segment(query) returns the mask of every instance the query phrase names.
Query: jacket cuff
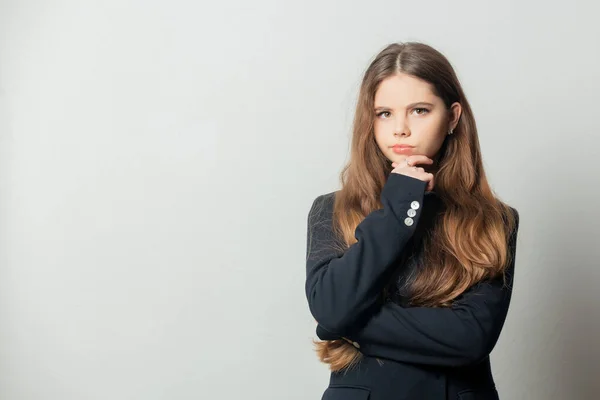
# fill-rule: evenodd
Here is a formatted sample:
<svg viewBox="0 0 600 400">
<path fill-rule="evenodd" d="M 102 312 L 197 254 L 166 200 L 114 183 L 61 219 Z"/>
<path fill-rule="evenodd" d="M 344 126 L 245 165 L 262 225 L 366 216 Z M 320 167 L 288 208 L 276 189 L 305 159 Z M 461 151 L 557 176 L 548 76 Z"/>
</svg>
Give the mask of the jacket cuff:
<svg viewBox="0 0 600 400">
<path fill-rule="evenodd" d="M 390 173 L 381 193 L 381 200 L 383 204 L 389 206 L 394 214 L 402 224 L 411 227 L 416 224 L 422 211 L 424 194 L 427 186 L 427 182 L 408 176 L 394 173 Z"/>
</svg>

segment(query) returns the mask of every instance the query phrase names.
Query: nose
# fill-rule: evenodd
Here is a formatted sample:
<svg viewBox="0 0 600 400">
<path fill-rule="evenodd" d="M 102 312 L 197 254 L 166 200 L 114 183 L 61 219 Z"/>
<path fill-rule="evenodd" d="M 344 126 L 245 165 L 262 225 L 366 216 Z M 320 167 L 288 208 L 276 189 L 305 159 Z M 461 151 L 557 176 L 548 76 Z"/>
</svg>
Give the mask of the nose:
<svg viewBox="0 0 600 400">
<path fill-rule="evenodd" d="M 394 135 L 401 136 L 410 136 L 410 130 L 407 124 L 406 123 L 406 119 L 402 118 L 396 118 L 395 122 L 394 131 Z"/>
</svg>

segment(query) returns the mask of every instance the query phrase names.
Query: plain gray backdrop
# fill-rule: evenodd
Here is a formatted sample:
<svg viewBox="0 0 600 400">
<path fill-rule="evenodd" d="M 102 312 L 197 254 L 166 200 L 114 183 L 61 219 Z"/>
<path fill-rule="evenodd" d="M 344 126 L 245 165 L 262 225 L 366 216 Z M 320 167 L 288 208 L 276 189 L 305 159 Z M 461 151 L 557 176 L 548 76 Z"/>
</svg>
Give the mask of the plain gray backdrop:
<svg viewBox="0 0 600 400">
<path fill-rule="evenodd" d="M 338 189 L 338 175 L 347 158 L 353 108 L 362 73 L 376 53 L 390 42 L 416 40 L 438 47 L 454 65 L 476 114 L 486 170 L 497 195 L 519 210 L 521 217 L 514 298 L 503 334 L 491 357 L 501 397 L 508 400 L 596 399 L 600 390 L 600 302 L 599 119 L 600 38 L 599 9 L 593 2 L 505 1 L 258 1 L 2 0 L 0 4 L 0 398 L 6 400 L 319 399 L 328 383 L 328 371 L 313 354 L 314 323 L 304 297 L 306 215 L 314 197 Z"/>
</svg>

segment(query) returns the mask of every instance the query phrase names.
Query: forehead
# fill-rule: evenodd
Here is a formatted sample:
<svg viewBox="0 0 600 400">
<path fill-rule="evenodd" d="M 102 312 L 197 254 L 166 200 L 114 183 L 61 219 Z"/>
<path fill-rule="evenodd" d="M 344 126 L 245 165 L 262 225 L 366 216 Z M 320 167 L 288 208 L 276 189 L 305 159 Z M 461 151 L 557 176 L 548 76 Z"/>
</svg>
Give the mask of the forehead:
<svg viewBox="0 0 600 400">
<path fill-rule="evenodd" d="M 439 97 L 434 94 L 433 87 L 430 83 L 410 75 L 400 73 L 383 80 L 379 85 L 375 94 L 375 106 L 392 106 L 396 105 L 400 106 L 421 101 L 433 103 L 435 104 L 442 101 Z"/>
</svg>

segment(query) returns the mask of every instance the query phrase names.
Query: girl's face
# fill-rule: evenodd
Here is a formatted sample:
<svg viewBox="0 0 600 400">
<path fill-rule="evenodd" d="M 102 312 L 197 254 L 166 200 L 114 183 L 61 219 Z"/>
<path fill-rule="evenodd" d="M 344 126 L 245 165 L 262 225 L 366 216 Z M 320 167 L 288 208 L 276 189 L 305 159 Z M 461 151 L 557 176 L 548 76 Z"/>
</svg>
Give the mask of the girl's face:
<svg viewBox="0 0 600 400">
<path fill-rule="evenodd" d="M 425 155 L 431 159 L 435 159 L 449 130 L 456 128 L 461 112 L 461 107 L 459 103 L 454 103 L 449 111 L 446 107 L 442 99 L 435 95 L 431 84 L 413 76 L 401 72 L 382 81 L 376 91 L 374 103 L 374 130 L 376 142 L 383 153 L 391 162 L 403 162 L 406 157 L 414 154 Z"/>
</svg>

